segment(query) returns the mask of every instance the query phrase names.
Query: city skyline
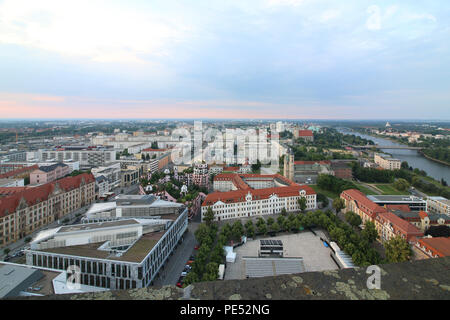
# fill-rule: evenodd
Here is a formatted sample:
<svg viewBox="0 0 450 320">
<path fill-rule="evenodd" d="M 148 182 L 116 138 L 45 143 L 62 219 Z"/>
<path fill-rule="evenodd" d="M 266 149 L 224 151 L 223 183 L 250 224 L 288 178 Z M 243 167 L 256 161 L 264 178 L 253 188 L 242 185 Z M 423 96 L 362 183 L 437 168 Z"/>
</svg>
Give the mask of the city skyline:
<svg viewBox="0 0 450 320">
<path fill-rule="evenodd" d="M 450 6 L 445 1 L 428 1 L 425 5 L 403 1 L 352 1 L 343 3 L 305 0 L 231 1 L 223 2 L 198 1 L 194 3 L 156 1 L 151 4 L 141 1 L 108 3 L 104 1 L 78 1 L 70 5 L 48 0 L 37 2 L 0 0 L 0 110 L 3 119 L 293 119 L 341 120 L 376 119 L 450 120 L 448 101 L 450 97 L 450 45 L 447 40 L 450 34 Z"/>
</svg>

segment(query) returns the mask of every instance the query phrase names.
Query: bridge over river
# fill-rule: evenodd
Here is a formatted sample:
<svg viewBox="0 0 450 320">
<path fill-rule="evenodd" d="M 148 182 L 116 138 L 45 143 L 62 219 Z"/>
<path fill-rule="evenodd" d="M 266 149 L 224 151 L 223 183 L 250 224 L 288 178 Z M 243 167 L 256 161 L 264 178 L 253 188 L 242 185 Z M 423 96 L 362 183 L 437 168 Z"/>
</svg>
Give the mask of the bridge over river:
<svg viewBox="0 0 450 320">
<path fill-rule="evenodd" d="M 403 146 L 389 145 L 391 146 L 373 145 L 366 145 L 362 146 L 348 145 L 351 147 L 355 149 L 369 149 L 373 148 L 384 149 L 396 149 L 415 150 L 419 150 L 423 149 L 423 147 L 419 147 Z"/>
</svg>

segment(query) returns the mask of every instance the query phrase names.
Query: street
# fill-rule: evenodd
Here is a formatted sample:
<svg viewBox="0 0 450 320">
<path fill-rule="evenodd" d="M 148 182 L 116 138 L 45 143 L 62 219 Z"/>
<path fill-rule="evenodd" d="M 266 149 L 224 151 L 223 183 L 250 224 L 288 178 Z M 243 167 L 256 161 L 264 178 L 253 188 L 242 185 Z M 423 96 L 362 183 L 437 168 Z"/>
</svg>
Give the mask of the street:
<svg viewBox="0 0 450 320">
<path fill-rule="evenodd" d="M 175 285 L 177 282 L 187 262 L 194 251 L 194 247 L 196 243 L 194 233 L 198 225 L 189 224 L 188 231 L 184 236 L 184 241 L 180 244 L 178 246 L 169 257 L 165 265 L 163 270 L 161 267 L 159 276 L 153 280 L 154 286 Z"/>
</svg>

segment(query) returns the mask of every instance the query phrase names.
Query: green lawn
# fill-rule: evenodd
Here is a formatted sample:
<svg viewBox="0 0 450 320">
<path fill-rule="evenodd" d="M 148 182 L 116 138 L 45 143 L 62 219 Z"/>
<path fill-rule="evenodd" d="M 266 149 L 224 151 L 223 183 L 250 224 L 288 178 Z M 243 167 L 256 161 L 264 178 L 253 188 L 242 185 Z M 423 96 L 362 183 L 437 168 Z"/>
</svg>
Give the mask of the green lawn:
<svg viewBox="0 0 450 320">
<path fill-rule="evenodd" d="M 372 195 L 377 193 L 375 192 L 374 191 L 370 189 L 365 186 L 362 185 L 355 182 L 353 182 L 357 187 L 360 191 L 367 195 Z"/>
<path fill-rule="evenodd" d="M 392 184 L 375 184 L 375 186 L 383 192 L 383 195 L 408 195 L 408 192 L 406 191 L 400 191 L 394 188 Z"/>
<path fill-rule="evenodd" d="M 334 199 L 340 196 L 340 195 L 331 191 L 325 190 L 324 190 L 320 188 L 316 185 L 308 185 L 312 188 L 313 188 L 316 193 L 319 193 L 323 194 L 328 197 L 332 199 Z"/>
</svg>

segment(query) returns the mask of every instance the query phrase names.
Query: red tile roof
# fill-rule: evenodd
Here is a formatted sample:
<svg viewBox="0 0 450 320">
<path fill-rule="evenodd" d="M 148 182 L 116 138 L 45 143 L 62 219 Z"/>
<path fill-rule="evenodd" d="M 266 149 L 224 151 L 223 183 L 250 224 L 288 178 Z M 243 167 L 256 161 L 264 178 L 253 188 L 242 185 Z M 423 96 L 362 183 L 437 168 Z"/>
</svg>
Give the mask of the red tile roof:
<svg viewBox="0 0 450 320">
<path fill-rule="evenodd" d="M 450 238 L 446 237 L 437 237 L 433 238 L 423 238 L 418 240 L 419 244 L 427 249 L 432 251 L 433 255 L 437 255 L 440 257 L 450 256 Z"/>
<path fill-rule="evenodd" d="M 225 203 L 234 203 L 247 201 L 244 199 L 249 192 L 252 196 L 252 199 L 255 200 L 268 199 L 272 194 L 276 194 L 279 197 L 288 197 L 299 196 L 300 190 L 305 190 L 307 195 L 316 194 L 314 190 L 308 186 L 304 186 L 296 185 L 298 186 L 279 187 L 260 189 L 237 190 L 233 191 L 223 192 L 216 192 L 208 194 L 202 205 L 203 206 L 208 206 L 212 205 L 218 201 L 221 201 Z"/>
<path fill-rule="evenodd" d="M 2 197 L 14 194 L 22 191 L 28 188 L 29 187 L 0 187 L 0 197 Z"/>
<path fill-rule="evenodd" d="M 387 209 L 378 205 L 367 198 L 366 195 L 359 190 L 355 189 L 350 189 L 343 191 L 341 194 L 341 199 L 342 197 L 348 200 L 354 200 L 359 208 L 361 210 L 371 217 L 372 219 L 375 218 L 375 217 L 377 213 L 385 212 L 388 210 Z"/>
<path fill-rule="evenodd" d="M 151 148 L 147 148 L 142 150 L 144 152 L 153 152 L 151 151 L 156 152 L 161 152 L 169 150 L 167 149 L 157 149 Z"/>
<path fill-rule="evenodd" d="M 314 190 L 310 187 L 305 185 L 299 185 L 279 174 L 266 175 L 256 174 L 243 174 L 225 173 L 223 174 L 219 174 L 214 177 L 214 181 L 232 181 L 235 186 L 238 190 L 223 192 L 215 192 L 208 195 L 202 205 L 202 206 L 211 205 L 220 200 L 227 203 L 231 203 L 245 201 L 245 197 L 250 191 L 253 199 L 268 199 L 272 194 L 276 194 L 280 197 L 298 196 L 300 190 L 305 190 L 307 195 L 316 194 Z M 289 186 L 258 189 L 253 189 L 243 180 L 246 178 L 268 178 L 281 180 Z"/>
<path fill-rule="evenodd" d="M 416 227 L 407 221 L 402 219 L 391 212 L 387 211 L 379 213 L 376 219 L 382 223 L 383 224 L 387 222 L 390 222 L 395 230 L 400 232 L 401 233 L 405 236 L 407 240 L 410 240 L 412 236 L 423 236 L 423 232 L 421 231 Z"/>
<path fill-rule="evenodd" d="M 0 179 L 5 179 L 25 173 L 29 171 L 32 171 L 39 168 L 39 167 L 37 164 L 32 166 L 27 167 L 23 167 L 15 170 L 4 173 L 0 175 Z"/>
<path fill-rule="evenodd" d="M 223 171 L 238 171 L 239 169 L 239 167 L 236 167 L 230 166 L 228 167 L 223 167 Z"/>
<path fill-rule="evenodd" d="M 422 211 L 420 211 L 419 214 L 420 218 L 423 219 L 426 217 L 428 217 L 428 214 L 426 212 Z"/>
<path fill-rule="evenodd" d="M 399 210 L 405 212 L 409 212 L 411 211 L 409 206 L 405 204 L 406 205 L 385 205 L 386 209 L 391 210 Z"/>
<path fill-rule="evenodd" d="M 21 191 L 0 199 L 0 217 L 15 212 L 22 198 L 27 202 L 28 206 L 30 206 L 48 199 L 48 197 L 57 185 L 66 192 L 78 188 L 83 180 L 87 183 L 95 182 L 95 179 L 93 175 L 89 173 L 85 173 L 72 177 L 68 177 L 42 185 L 41 186 L 25 188 L 20 187 Z"/>
<path fill-rule="evenodd" d="M 311 164 L 317 164 L 315 163 L 322 164 L 331 164 L 331 161 L 327 160 L 323 160 L 321 161 L 294 161 L 294 165 L 298 165 Z"/>
<path fill-rule="evenodd" d="M 299 130 L 299 132 L 298 132 L 300 137 L 306 137 L 313 136 L 313 132 L 310 130 Z"/>
</svg>

